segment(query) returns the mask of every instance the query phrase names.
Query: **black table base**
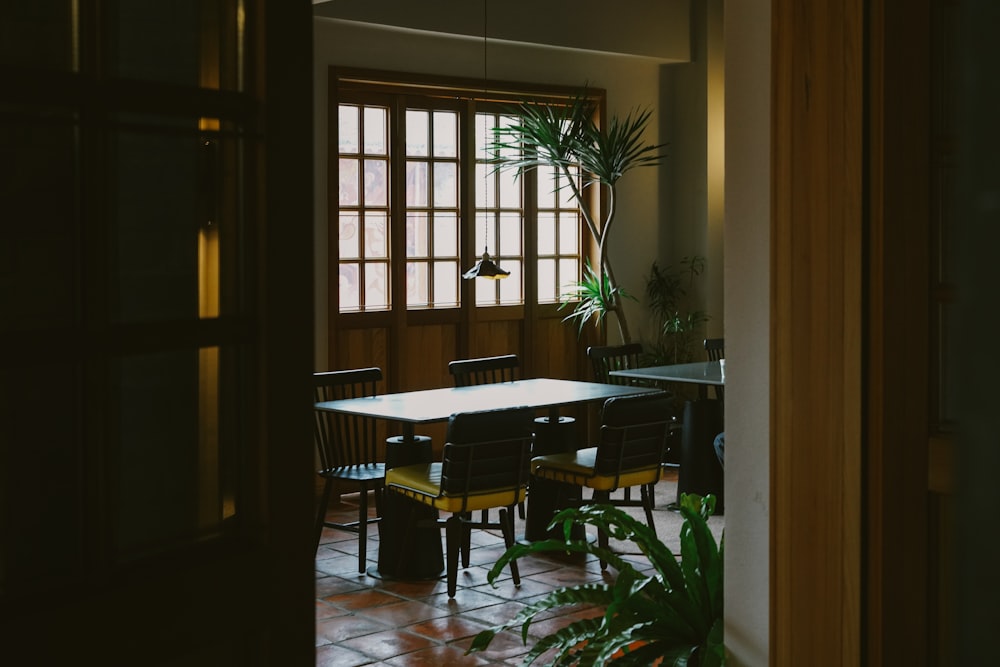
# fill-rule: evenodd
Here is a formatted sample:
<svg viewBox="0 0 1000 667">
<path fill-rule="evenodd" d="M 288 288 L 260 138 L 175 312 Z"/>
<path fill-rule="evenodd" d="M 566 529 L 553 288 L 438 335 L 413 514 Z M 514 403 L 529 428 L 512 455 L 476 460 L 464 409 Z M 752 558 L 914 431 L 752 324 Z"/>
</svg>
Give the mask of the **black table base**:
<svg viewBox="0 0 1000 667">
<path fill-rule="evenodd" d="M 524 541 L 532 542 L 547 539 L 563 539 L 562 528 L 546 530 L 549 523 L 557 512 L 566 507 L 580 504 L 581 488 L 576 486 L 532 477 L 530 481 L 526 515 Z M 576 422 L 572 417 L 559 417 L 557 422 L 552 422 L 547 416 L 535 419 L 535 436 L 532 453 L 535 456 L 575 451 L 579 444 Z M 586 538 L 585 526 L 576 525 L 571 532 L 571 538 L 578 541 Z"/>
<path fill-rule="evenodd" d="M 382 517 L 379 523 L 379 550 L 377 571 L 369 568 L 369 574 L 380 578 L 415 580 L 439 578 L 444 572 L 444 562 L 440 527 L 431 523 L 439 517 L 437 510 L 387 490 L 382 507 Z M 412 443 L 406 443 L 401 435 L 386 440 L 386 468 L 432 461 L 433 457 L 430 437 L 417 435 Z"/>
<path fill-rule="evenodd" d="M 713 446 L 715 437 L 724 430 L 723 402 L 716 400 L 705 399 L 685 402 L 681 443 L 680 464 L 678 474 L 677 497 L 679 503 L 681 493 L 703 495 L 714 494 L 717 499 L 715 514 L 720 515 L 724 513 L 724 474 Z"/>
</svg>

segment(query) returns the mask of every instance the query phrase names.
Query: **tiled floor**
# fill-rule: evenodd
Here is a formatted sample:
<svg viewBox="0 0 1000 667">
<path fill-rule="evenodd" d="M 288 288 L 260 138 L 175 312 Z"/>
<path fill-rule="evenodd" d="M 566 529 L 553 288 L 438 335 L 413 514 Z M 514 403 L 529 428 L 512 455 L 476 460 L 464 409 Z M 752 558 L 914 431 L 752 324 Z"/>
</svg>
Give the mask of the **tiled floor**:
<svg viewBox="0 0 1000 667">
<path fill-rule="evenodd" d="M 465 652 L 473 637 L 481 630 L 514 616 L 528 603 L 558 586 L 594 581 L 614 576 L 614 569 L 602 574 L 595 558 L 540 555 L 519 559 L 521 585 L 514 587 L 508 568 L 493 587 L 486 580 L 486 573 L 504 549 L 500 531 L 473 531 L 470 567 L 459 571 L 457 597 L 448 599 L 445 579 L 413 582 L 388 581 L 357 572 L 357 535 L 326 529 L 316 559 L 316 629 L 317 665 L 325 667 L 351 667 L 363 665 L 517 665 L 536 639 L 569 622 L 566 613 L 575 617 L 600 614 L 600 609 L 576 609 L 532 623 L 528 647 L 516 632 L 497 636 L 487 651 L 466 656 Z M 677 475 L 669 471 L 657 489 L 657 512 L 668 512 L 665 506 L 674 497 Z M 331 514 L 357 515 L 351 496 L 344 496 L 339 506 L 331 509 Z M 367 559 L 375 566 L 378 552 L 378 529 L 369 537 Z M 650 566 L 644 557 L 637 553 L 627 556 L 642 571 Z M 661 539 L 676 552 L 676 535 L 660 535 Z M 523 524 L 519 520 L 517 528 L 523 534 Z M 712 518 L 721 526 L 722 517 Z"/>
</svg>

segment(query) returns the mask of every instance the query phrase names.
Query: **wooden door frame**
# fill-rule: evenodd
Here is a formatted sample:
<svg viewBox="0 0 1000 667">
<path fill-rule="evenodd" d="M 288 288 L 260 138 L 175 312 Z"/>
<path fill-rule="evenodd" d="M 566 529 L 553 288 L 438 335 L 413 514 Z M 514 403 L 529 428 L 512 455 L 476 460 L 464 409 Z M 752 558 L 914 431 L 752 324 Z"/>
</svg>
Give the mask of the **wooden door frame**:
<svg viewBox="0 0 1000 667">
<path fill-rule="evenodd" d="M 927 68 L 918 66 L 926 52 L 927 2 L 850 2 L 775 0 L 772 6 L 772 253 L 771 554 L 770 661 L 772 665 L 827 664 L 926 664 L 926 644 L 912 639 L 926 637 L 927 526 L 927 294 L 920 277 L 927 276 L 927 202 L 917 195 L 927 191 Z"/>
</svg>

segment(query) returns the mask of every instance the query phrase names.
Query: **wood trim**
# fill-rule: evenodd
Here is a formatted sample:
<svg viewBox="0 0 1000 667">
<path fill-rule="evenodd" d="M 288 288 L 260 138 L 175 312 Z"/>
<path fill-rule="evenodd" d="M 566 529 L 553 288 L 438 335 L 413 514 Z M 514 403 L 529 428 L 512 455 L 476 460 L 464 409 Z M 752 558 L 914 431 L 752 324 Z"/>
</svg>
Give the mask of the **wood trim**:
<svg viewBox="0 0 1000 667">
<path fill-rule="evenodd" d="M 862 237 L 863 13 L 862 2 L 775 0 L 773 4 L 772 81 L 772 357 L 771 452 L 771 664 L 788 666 L 814 663 L 820 655 L 825 665 L 858 665 L 861 657 L 861 446 L 862 346 L 861 241 Z"/>
<path fill-rule="evenodd" d="M 866 652 L 867 664 L 902 664 L 917 667 L 928 664 L 928 516 L 926 443 L 929 431 L 929 295 L 922 277 L 929 277 L 930 207 L 929 0 L 902 2 L 885 1 L 871 3 L 869 34 L 869 206 L 868 371 L 866 467 L 866 577 L 864 590 L 866 615 Z"/>
</svg>

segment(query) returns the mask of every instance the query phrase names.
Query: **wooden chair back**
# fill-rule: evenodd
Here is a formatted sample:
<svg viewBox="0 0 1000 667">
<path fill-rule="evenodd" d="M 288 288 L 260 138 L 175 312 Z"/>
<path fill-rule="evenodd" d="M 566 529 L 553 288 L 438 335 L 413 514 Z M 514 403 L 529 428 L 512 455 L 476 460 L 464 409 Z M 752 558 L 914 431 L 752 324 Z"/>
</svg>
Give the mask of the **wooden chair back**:
<svg viewBox="0 0 1000 667">
<path fill-rule="evenodd" d="M 511 382 L 519 379 L 519 362 L 516 354 L 503 355 L 450 361 L 448 368 L 456 387 L 507 382 Z"/>
<path fill-rule="evenodd" d="M 534 411 L 529 407 L 454 414 L 450 419 L 442 457 L 441 494 L 458 497 L 486 493 L 499 494 L 500 499 L 495 506 L 513 505 L 518 502 L 520 493 L 527 487 L 529 474 Z M 509 491 L 509 500 L 504 496 Z"/>
<path fill-rule="evenodd" d="M 725 351 L 724 338 L 709 338 L 704 340 L 704 349 L 705 349 L 708 361 L 717 361 L 725 357 Z"/>
<path fill-rule="evenodd" d="M 592 365 L 594 380 L 599 383 L 612 384 L 630 384 L 627 379 L 610 376 L 610 372 L 616 370 L 634 369 L 640 367 L 640 360 L 643 350 L 642 345 L 638 343 L 633 343 L 616 346 L 592 346 L 587 348 L 587 355 Z"/>
<path fill-rule="evenodd" d="M 601 436 L 597 449 L 595 470 L 598 474 L 620 476 L 632 471 L 659 469 L 663 460 L 669 430 L 672 422 L 673 398 L 670 392 L 664 391 L 650 394 L 611 398 L 604 403 Z"/>
<path fill-rule="evenodd" d="M 377 463 L 378 441 L 375 420 L 356 415 L 350 415 L 314 410 L 315 420 L 315 436 L 323 470 Z M 356 398 L 377 395 L 378 384 L 383 380 L 382 370 L 377 367 L 314 373 L 314 400 L 320 402 Z"/>
</svg>

